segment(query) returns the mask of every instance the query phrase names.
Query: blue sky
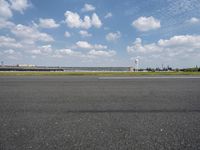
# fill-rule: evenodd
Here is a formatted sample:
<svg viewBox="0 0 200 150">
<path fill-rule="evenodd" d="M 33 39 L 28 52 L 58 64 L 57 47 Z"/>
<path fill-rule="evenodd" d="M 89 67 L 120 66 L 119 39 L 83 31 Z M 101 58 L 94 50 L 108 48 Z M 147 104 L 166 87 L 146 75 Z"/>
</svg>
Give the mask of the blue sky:
<svg viewBox="0 0 200 150">
<path fill-rule="evenodd" d="M 7 64 L 28 64 L 54 66 L 131 66 L 136 58 L 139 59 L 140 67 L 160 67 L 162 64 L 166 66 L 169 65 L 173 67 L 192 67 L 200 64 L 200 0 L 194 0 L 122 0 L 58 0 L 60 1 L 52 0 L 0 0 L 0 61 L 3 61 Z"/>
</svg>

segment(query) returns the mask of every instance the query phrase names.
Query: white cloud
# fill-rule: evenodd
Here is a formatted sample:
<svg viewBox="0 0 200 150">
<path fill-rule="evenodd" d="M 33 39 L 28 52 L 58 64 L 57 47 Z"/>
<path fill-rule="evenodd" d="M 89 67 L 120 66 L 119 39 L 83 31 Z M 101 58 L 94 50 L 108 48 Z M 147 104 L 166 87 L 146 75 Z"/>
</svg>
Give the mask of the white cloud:
<svg viewBox="0 0 200 150">
<path fill-rule="evenodd" d="M 104 17 L 105 19 L 110 18 L 113 16 L 111 12 L 107 13 Z"/>
<path fill-rule="evenodd" d="M 86 41 L 79 41 L 76 43 L 76 47 L 78 48 L 87 49 L 107 49 L 107 46 L 105 45 L 98 44 L 94 44 L 94 45 L 89 43 Z"/>
<path fill-rule="evenodd" d="M 36 55 L 42 54 L 41 50 L 37 49 L 33 49 L 35 50 L 30 50 L 29 54 L 30 53 Z"/>
<path fill-rule="evenodd" d="M 0 19 L 8 19 L 12 17 L 13 15 L 12 9 L 13 10 L 21 12 L 19 13 L 24 13 L 22 12 L 30 6 L 30 5 L 27 0 L 0 0 Z"/>
<path fill-rule="evenodd" d="M 91 11 L 95 11 L 95 7 L 93 5 L 89 4 L 85 4 L 84 7 L 83 9 L 82 7 L 82 11 L 85 12 Z"/>
<path fill-rule="evenodd" d="M 44 45 L 42 46 L 38 46 L 34 48 L 30 49 L 27 51 L 26 52 L 26 53 L 31 54 L 33 54 L 31 55 L 35 57 L 33 58 L 35 58 L 39 56 L 46 57 L 62 58 L 66 56 L 72 56 L 81 57 L 81 53 L 77 51 L 73 51 L 73 50 L 67 48 L 59 49 L 53 49 L 51 45 Z"/>
<path fill-rule="evenodd" d="M 12 15 L 13 15 L 11 10 L 10 5 L 6 0 L 0 0 L 0 18 L 2 18 L 6 19 L 12 17 Z"/>
<path fill-rule="evenodd" d="M 112 32 L 107 34 L 106 37 L 107 42 L 108 41 L 112 41 L 112 42 L 116 41 L 121 37 L 121 33 L 118 31 L 114 33 L 112 33 Z"/>
<path fill-rule="evenodd" d="M 66 11 L 65 13 L 65 17 L 66 17 L 65 21 L 70 28 L 75 28 L 73 27 L 78 28 L 81 26 L 82 20 L 81 20 L 79 15 L 76 13 L 74 13 L 70 11 Z"/>
<path fill-rule="evenodd" d="M 44 46 L 39 46 L 35 49 L 28 51 L 30 53 L 36 55 L 48 55 L 52 54 L 53 50 L 51 45 L 42 45 Z"/>
<path fill-rule="evenodd" d="M 80 25 L 81 28 L 88 29 L 91 27 L 92 27 L 92 25 L 91 20 L 89 16 L 85 16 L 84 19 Z"/>
<path fill-rule="evenodd" d="M 112 50 L 107 51 L 103 50 L 96 50 L 92 49 L 94 50 L 90 50 L 88 54 L 90 56 L 94 56 L 107 57 L 111 57 L 117 54 L 116 53 L 116 52 Z"/>
<path fill-rule="evenodd" d="M 12 9 L 20 12 L 20 13 L 24 13 L 22 12 L 27 9 L 30 5 L 28 2 L 28 0 L 9 0 L 11 3 L 11 7 Z"/>
<path fill-rule="evenodd" d="M 21 53 L 20 52 L 16 52 L 16 51 L 12 49 L 7 49 L 9 50 L 4 50 L 3 53 L 3 57 L 10 59 L 19 59 L 21 57 Z"/>
<path fill-rule="evenodd" d="M 42 46 L 38 46 L 37 48 L 27 51 L 29 53 L 33 54 L 34 56 L 41 55 L 39 56 L 54 57 L 61 58 L 65 56 L 81 56 L 81 53 L 76 51 L 74 51 L 70 49 L 65 48 L 63 49 L 59 49 L 53 50 L 52 46 L 50 45 L 44 45 Z"/>
<path fill-rule="evenodd" d="M 23 39 L 25 42 L 30 43 L 34 43 L 36 41 L 51 42 L 55 40 L 51 37 L 51 36 L 46 33 L 44 33 L 39 31 L 35 28 L 27 26 L 20 24 L 17 25 L 13 28 L 11 30 L 12 33 L 16 36 Z"/>
<path fill-rule="evenodd" d="M 63 58 L 61 57 L 68 56 L 81 56 L 81 53 L 76 51 L 74 51 L 70 49 L 58 49 L 60 50 L 56 50 L 54 55 L 52 56 L 54 57 Z"/>
<path fill-rule="evenodd" d="M 39 26 L 42 28 L 56 28 L 60 26 L 60 25 L 56 23 L 54 19 L 48 18 L 44 19 L 40 18 L 39 21 Z"/>
<path fill-rule="evenodd" d="M 116 51 L 112 50 L 109 50 L 107 46 L 106 45 L 96 44 L 91 44 L 85 41 L 78 41 L 76 44 L 76 48 L 84 49 L 89 50 L 86 54 L 83 54 L 82 52 L 81 57 L 85 58 L 89 58 L 104 57 L 111 57 L 115 55 L 116 55 Z"/>
<path fill-rule="evenodd" d="M 102 22 L 101 21 L 97 15 L 98 14 L 94 13 L 93 14 L 91 18 L 88 16 L 84 16 L 84 19 L 81 19 L 78 13 L 75 13 L 70 11 L 66 11 L 65 14 L 65 21 L 68 26 L 68 27 L 73 28 L 81 28 L 88 29 L 92 27 L 93 26 L 97 28 L 100 28 L 102 26 Z"/>
<path fill-rule="evenodd" d="M 42 52 L 45 53 L 50 53 L 54 50 L 52 50 L 52 46 L 50 45 L 44 45 L 40 47 L 39 47 Z"/>
<path fill-rule="evenodd" d="M 9 21 L 4 19 L 0 19 L 0 29 L 3 28 L 11 28 L 15 26 L 15 24 Z"/>
<path fill-rule="evenodd" d="M 142 45 L 142 40 L 139 38 L 137 38 L 133 44 L 132 46 L 127 46 L 127 50 L 129 53 L 132 52 L 146 53 L 159 52 L 163 49 L 161 48 L 154 43 L 149 44 L 145 45 Z"/>
<path fill-rule="evenodd" d="M 94 47 L 92 45 L 85 41 L 78 41 L 76 44 L 76 45 L 78 48 L 87 49 L 92 49 Z"/>
<path fill-rule="evenodd" d="M 65 16 L 66 17 L 65 21 L 70 28 L 83 28 L 87 29 L 91 27 L 91 21 L 89 16 L 85 16 L 83 21 L 82 19 L 81 19 L 79 15 L 79 14 L 71 12 L 72 11 L 66 11 Z"/>
<path fill-rule="evenodd" d="M 132 22 L 132 26 L 136 28 L 141 31 L 147 31 L 157 29 L 161 27 L 160 21 L 151 16 L 149 17 L 141 17 L 136 20 Z"/>
<path fill-rule="evenodd" d="M 92 48 L 97 49 L 107 49 L 108 47 L 106 45 L 96 44 L 92 46 L 94 47 Z"/>
<path fill-rule="evenodd" d="M 89 42 L 81 41 L 77 43 L 81 48 L 84 48 L 90 50 L 88 51 L 81 51 L 83 52 L 73 50 L 68 48 L 60 49 L 53 50 L 51 45 L 49 45 L 39 46 L 28 51 L 25 51 L 35 57 L 41 55 L 39 56 L 53 57 L 58 58 L 62 58 L 66 56 L 75 57 L 77 57 L 81 59 L 84 58 L 82 59 L 88 58 L 86 59 L 92 58 L 90 59 L 101 57 L 111 57 L 117 54 L 116 53 L 114 50 L 108 50 L 106 46 L 98 44 L 93 45 L 88 43 Z M 100 49 L 101 48 L 103 49 Z"/>
<path fill-rule="evenodd" d="M 20 48 L 23 46 L 19 43 L 14 39 L 9 37 L 4 36 L 0 36 L 0 47 L 7 48 Z"/>
<path fill-rule="evenodd" d="M 65 33 L 65 37 L 69 38 L 70 36 L 71 38 L 71 35 L 67 30 Z"/>
<path fill-rule="evenodd" d="M 83 37 L 91 37 L 93 35 L 87 32 L 89 31 L 82 30 L 78 33 Z"/>
<path fill-rule="evenodd" d="M 102 22 L 101 21 L 97 15 L 96 13 L 93 13 L 92 17 L 92 21 L 91 19 L 92 23 L 91 21 L 92 25 L 94 25 L 94 27 L 99 28 L 102 26 Z"/>
<path fill-rule="evenodd" d="M 158 45 L 164 47 L 177 47 L 181 48 L 179 47 L 188 48 L 200 48 L 200 36 L 192 35 L 180 35 L 178 36 L 174 36 L 167 40 L 164 40 L 162 39 L 158 41 Z"/>
<path fill-rule="evenodd" d="M 9 54 L 14 54 L 16 52 L 14 50 L 10 49 L 9 50 L 5 50 L 4 53 Z"/>
<path fill-rule="evenodd" d="M 139 54 L 151 56 L 162 56 L 164 59 L 168 57 L 171 58 L 171 57 L 175 57 L 179 58 L 184 56 L 185 57 L 193 55 L 197 55 L 200 54 L 200 36 L 194 35 L 180 35 L 178 36 L 174 36 L 169 39 L 164 40 L 162 39 L 161 39 L 155 43 L 145 44 L 143 44 L 141 39 L 139 38 L 136 39 L 134 43 L 130 46 L 127 46 L 127 52 L 135 54 Z"/>
<path fill-rule="evenodd" d="M 187 20 L 188 23 L 195 24 L 200 23 L 200 19 L 195 17 L 190 18 L 192 19 Z"/>
</svg>

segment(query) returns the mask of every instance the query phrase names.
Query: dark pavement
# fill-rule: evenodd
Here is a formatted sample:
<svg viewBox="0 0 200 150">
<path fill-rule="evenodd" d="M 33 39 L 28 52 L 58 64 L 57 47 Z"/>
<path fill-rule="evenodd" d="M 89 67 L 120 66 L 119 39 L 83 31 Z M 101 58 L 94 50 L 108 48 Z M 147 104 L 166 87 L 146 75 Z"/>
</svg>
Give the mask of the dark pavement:
<svg viewBox="0 0 200 150">
<path fill-rule="evenodd" d="M 96 77 L 36 77 L 0 77 L 0 150 L 26 150 L 30 149 L 37 150 L 133 150 L 200 150 L 200 78 L 146 78 L 124 79 L 100 79 Z"/>
</svg>

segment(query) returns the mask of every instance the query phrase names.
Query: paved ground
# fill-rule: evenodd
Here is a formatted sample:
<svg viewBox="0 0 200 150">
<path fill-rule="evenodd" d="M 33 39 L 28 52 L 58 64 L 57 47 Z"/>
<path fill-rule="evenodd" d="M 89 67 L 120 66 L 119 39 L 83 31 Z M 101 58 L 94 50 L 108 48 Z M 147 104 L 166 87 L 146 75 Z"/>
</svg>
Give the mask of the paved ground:
<svg viewBox="0 0 200 150">
<path fill-rule="evenodd" d="M 200 149 L 200 78 L 115 78 L 81 77 L 0 77 L 0 150 L 26 150 L 30 149 L 39 150 L 62 150 L 66 149 L 79 150 L 127 150 L 131 149 L 142 150 L 164 150 L 195 150 Z"/>
</svg>

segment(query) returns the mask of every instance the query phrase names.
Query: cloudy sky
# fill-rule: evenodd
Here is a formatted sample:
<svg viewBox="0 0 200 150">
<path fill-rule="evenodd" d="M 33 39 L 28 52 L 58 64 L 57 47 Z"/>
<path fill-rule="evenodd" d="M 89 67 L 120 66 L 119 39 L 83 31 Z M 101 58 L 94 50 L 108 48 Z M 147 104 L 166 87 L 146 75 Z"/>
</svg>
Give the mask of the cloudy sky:
<svg viewBox="0 0 200 150">
<path fill-rule="evenodd" d="M 4 61 L 5 64 L 29 64 L 53 66 L 131 66 L 137 57 L 140 62 L 140 67 L 158 67 L 162 65 L 169 65 L 173 67 L 187 67 L 200 66 L 200 0 L 118 0 L 27 0 L 0 0 L 0 61 Z"/>
</svg>

